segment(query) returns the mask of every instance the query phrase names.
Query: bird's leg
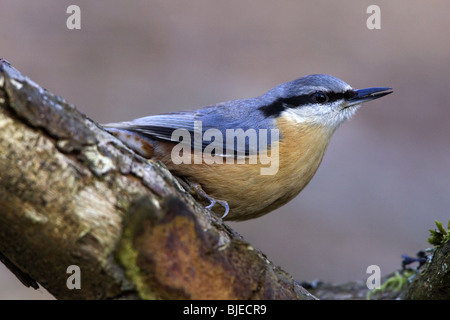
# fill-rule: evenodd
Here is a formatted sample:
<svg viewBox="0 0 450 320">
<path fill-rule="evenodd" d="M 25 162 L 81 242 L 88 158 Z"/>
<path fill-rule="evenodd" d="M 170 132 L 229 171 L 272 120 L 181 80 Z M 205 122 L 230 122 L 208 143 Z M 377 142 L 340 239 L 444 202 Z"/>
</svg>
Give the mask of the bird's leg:
<svg viewBox="0 0 450 320">
<path fill-rule="evenodd" d="M 225 210 L 225 212 L 222 216 L 221 219 L 223 219 L 228 215 L 229 211 L 229 206 L 227 202 L 223 200 L 219 200 L 214 198 L 210 196 L 202 189 L 201 185 L 195 182 L 193 182 L 187 179 L 178 179 L 178 180 L 186 190 L 195 190 L 198 196 L 204 198 L 210 202 L 205 208 L 209 210 L 210 210 L 214 207 L 216 203 L 221 205 Z"/>
</svg>

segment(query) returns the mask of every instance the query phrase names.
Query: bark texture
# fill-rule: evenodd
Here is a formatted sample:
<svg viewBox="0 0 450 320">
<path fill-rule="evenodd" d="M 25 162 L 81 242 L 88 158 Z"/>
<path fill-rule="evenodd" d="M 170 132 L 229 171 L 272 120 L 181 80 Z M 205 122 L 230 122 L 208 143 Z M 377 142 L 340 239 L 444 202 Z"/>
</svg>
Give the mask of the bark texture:
<svg viewBox="0 0 450 320">
<path fill-rule="evenodd" d="M 146 160 L 134 153 L 63 99 L 48 92 L 13 68 L 6 60 L 0 60 L 0 259 L 25 285 L 37 288 L 39 283 L 58 299 L 260 299 L 312 299 L 313 297 L 288 274 L 269 261 L 265 256 L 193 199 L 162 164 Z M 67 281 L 71 274 L 66 272 L 70 265 L 79 266 L 81 275 L 81 289 L 68 289 Z"/>
<path fill-rule="evenodd" d="M 63 99 L 48 92 L 13 68 L 6 60 L 0 60 L 0 259 L 18 278 L 26 286 L 38 288 L 40 284 L 58 299 L 316 299 L 287 273 L 275 265 L 264 255 L 193 199 L 162 164 L 146 160 L 134 153 Z M 450 249 L 449 242 L 440 245 L 415 275 L 395 274 L 383 289 L 369 296 L 375 299 L 450 299 Z M 321 299 L 366 299 L 368 291 L 364 280 L 336 286 L 324 284 L 311 287 L 311 292 Z M 72 264 L 80 267 L 81 289 L 68 289 L 67 282 L 71 275 L 67 271 Z"/>
</svg>

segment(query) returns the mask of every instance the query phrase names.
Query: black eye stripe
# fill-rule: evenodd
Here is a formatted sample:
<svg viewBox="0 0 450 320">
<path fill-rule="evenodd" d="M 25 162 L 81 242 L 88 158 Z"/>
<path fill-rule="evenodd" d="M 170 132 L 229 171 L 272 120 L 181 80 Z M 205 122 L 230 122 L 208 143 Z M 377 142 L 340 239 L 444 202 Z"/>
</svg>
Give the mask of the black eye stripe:
<svg viewBox="0 0 450 320">
<path fill-rule="evenodd" d="M 307 104 L 311 102 L 311 95 L 301 95 L 297 96 L 288 98 L 280 98 L 271 103 L 271 104 L 259 107 L 259 109 L 263 112 L 266 117 L 273 116 L 279 116 L 286 108 L 286 106 L 298 106 Z"/>
<path fill-rule="evenodd" d="M 319 103 L 325 103 L 329 101 L 329 96 L 323 92 L 322 91 L 318 91 L 313 94 L 313 101 Z"/>
<path fill-rule="evenodd" d="M 278 116 L 283 111 L 287 108 L 295 108 L 300 107 L 303 105 L 318 103 L 315 96 L 316 92 L 315 93 L 302 95 L 286 98 L 279 98 L 273 102 L 271 104 L 259 107 L 266 117 L 273 116 Z M 343 99 L 348 99 L 357 95 L 356 91 L 348 90 L 344 92 L 323 92 L 328 98 L 327 103 L 331 103 L 338 100 Z"/>
<path fill-rule="evenodd" d="M 346 90 L 348 91 L 337 93 L 332 92 L 327 94 L 329 98 L 329 101 L 335 101 L 341 99 L 349 99 L 357 95 L 358 94 L 354 91 L 352 90 Z"/>
</svg>

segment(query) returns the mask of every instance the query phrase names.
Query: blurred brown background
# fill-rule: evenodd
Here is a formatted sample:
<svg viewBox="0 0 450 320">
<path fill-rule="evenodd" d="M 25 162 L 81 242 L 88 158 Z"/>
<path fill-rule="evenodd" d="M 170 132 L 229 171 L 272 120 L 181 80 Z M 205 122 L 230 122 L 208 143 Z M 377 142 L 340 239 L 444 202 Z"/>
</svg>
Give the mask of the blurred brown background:
<svg viewBox="0 0 450 320">
<path fill-rule="evenodd" d="M 152 114 L 194 108 L 222 101 L 259 95 L 276 85 L 312 73 L 327 73 L 343 79 L 354 87 L 389 86 L 394 87 L 394 94 L 365 105 L 352 120 L 337 131 L 321 166 L 309 186 L 294 200 L 282 208 L 262 218 L 240 223 L 229 223 L 245 238 L 298 280 L 320 279 L 337 283 L 367 278 L 366 269 L 371 264 L 379 265 L 384 276 L 400 267 L 401 254 L 415 255 L 418 250 L 427 248 L 428 228 L 434 228 L 434 220 L 448 221 L 450 214 L 450 92 L 450 26 L 448 1 L 299 1 L 206 1 L 148 1 L 138 0 L 122 1 L 0 0 L 0 55 L 31 79 L 74 104 L 91 118 L 101 123 L 121 121 Z M 2 264 L 0 268 L 0 299 L 45 299 L 52 297 L 43 290 L 26 289 Z M 81 7 L 81 30 L 66 29 L 67 8 L 71 3 Z M 381 30 L 368 30 L 366 7 L 375 3 L 381 7 Z"/>
</svg>

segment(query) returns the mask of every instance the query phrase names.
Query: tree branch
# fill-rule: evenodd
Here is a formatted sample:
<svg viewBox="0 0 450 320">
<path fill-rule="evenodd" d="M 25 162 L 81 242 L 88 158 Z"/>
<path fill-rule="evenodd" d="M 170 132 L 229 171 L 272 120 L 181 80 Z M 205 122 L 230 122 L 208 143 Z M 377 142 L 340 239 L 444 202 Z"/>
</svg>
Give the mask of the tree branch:
<svg viewBox="0 0 450 320">
<path fill-rule="evenodd" d="M 270 261 L 218 218 L 205 209 L 190 196 L 163 165 L 140 157 L 63 99 L 50 93 L 21 74 L 6 61 L 0 60 L 0 260 L 27 286 L 38 288 L 38 283 L 59 299 L 314 299 L 314 297 L 289 275 Z M 393 292 L 381 291 L 371 296 L 376 299 L 450 299 L 450 250 L 448 241 L 435 251 L 432 259 L 418 272 L 410 283 Z M 331 299 L 364 299 L 369 291 L 363 280 L 341 285 L 322 285 L 311 291 L 320 298 Z M 81 272 L 81 289 L 69 289 L 67 267 L 77 265 Z"/>
<path fill-rule="evenodd" d="M 58 299 L 134 299 L 138 298 L 165 299 L 309 299 L 314 298 L 285 272 L 271 263 L 267 258 L 195 201 L 179 184 L 162 164 L 146 160 L 134 153 L 63 99 L 50 93 L 19 73 L 7 61 L 0 59 L 0 220 L 0 257 L 7 267 L 19 277 L 24 284 L 36 288 L 38 282 Z M 81 289 L 67 289 L 67 267 L 75 264 L 81 269 Z"/>
</svg>

